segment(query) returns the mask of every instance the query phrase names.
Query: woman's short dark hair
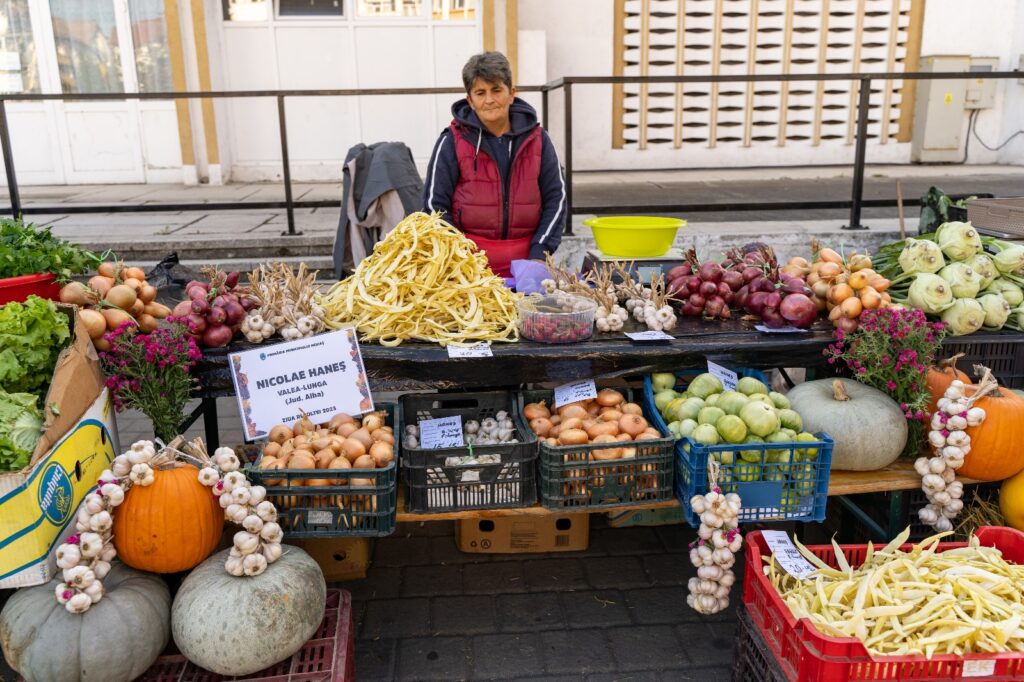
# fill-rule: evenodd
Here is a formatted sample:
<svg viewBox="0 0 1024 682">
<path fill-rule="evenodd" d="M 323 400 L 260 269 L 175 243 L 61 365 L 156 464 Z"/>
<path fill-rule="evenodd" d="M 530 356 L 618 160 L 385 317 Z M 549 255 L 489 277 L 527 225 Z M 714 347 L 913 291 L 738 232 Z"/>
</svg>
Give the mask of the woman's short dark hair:
<svg viewBox="0 0 1024 682">
<path fill-rule="evenodd" d="M 464 85 L 468 95 L 473 84 L 477 78 L 493 83 L 503 82 L 512 90 L 512 73 L 511 66 L 507 58 L 502 53 L 495 51 L 489 51 L 472 56 L 463 67 L 462 74 Z"/>
</svg>

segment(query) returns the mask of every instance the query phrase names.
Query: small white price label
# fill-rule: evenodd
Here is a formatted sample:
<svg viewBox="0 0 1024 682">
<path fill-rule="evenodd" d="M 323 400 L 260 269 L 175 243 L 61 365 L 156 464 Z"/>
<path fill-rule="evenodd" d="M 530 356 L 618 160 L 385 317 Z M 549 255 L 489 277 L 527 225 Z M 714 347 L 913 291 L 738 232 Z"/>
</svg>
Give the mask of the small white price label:
<svg viewBox="0 0 1024 682">
<path fill-rule="evenodd" d="M 459 415 L 437 419 L 425 420 L 418 422 L 420 433 L 420 446 L 424 449 L 431 449 L 460 447 L 464 446 L 462 419 Z"/>
<path fill-rule="evenodd" d="M 736 372 L 708 360 L 707 364 L 708 372 L 719 379 L 722 383 L 725 390 L 735 390 L 738 382 L 738 376 Z"/>
<path fill-rule="evenodd" d="M 306 520 L 309 525 L 331 525 L 333 522 L 333 517 L 330 511 L 322 510 L 308 510 Z"/>
<path fill-rule="evenodd" d="M 584 380 L 565 384 L 556 388 L 554 392 L 554 407 L 557 408 L 567 404 L 587 400 L 595 399 L 597 395 L 596 383 L 592 380 Z"/>
<path fill-rule="evenodd" d="M 448 355 L 450 359 L 483 357 L 494 357 L 489 343 L 482 342 L 471 346 L 464 346 L 448 345 L 447 348 Z"/>
<path fill-rule="evenodd" d="M 792 542 L 786 532 L 782 531 L 764 530 L 762 535 L 772 552 L 775 559 L 787 573 L 798 579 L 805 579 L 817 569 L 805 559 Z"/>
<path fill-rule="evenodd" d="M 674 340 L 672 336 L 662 331 L 648 330 L 649 331 L 626 333 L 627 337 L 635 341 L 642 342 L 665 341 L 669 341 Z"/>
<path fill-rule="evenodd" d="M 759 324 L 754 327 L 755 329 L 764 333 L 810 333 L 812 330 L 798 328 L 790 326 L 775 328 L 768 327 L 768 326 Z"/>
<path fill-rule="evenodd" d="M 996 661 L 989 659 L 969 659 L 964 661 L 962 673 L 962 677 L 988 677 L 995 675 L 995 667 Z"/>
</svg>

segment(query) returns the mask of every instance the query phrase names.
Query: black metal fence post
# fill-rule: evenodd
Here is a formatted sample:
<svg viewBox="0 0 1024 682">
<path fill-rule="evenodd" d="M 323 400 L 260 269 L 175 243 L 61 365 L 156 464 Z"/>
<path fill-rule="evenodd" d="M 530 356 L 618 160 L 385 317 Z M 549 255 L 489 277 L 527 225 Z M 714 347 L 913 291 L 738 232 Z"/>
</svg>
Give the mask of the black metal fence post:
<svg viewBox="0 0 1024 682">
<path fill-rule="evenodd" d="M 295 221 L 289 159 L 287 130 L 286 125 L 285 100 L 284 95 L 276 95 L 277 102 L 283 174 L 288 229 L 281 236 L 296 236 L 300 234 L 295 228 Z"/>
<path fill-rule="evenodd" d="M 868 229 L 867 226 L 861 224 L 861 213 L 863 193 L 867 136 L 866 132 L 868 115 L 871 79 L 863 76 L 859 81 L 859 91 L 855 144 L 855 156 L 852 191 L 852 201 L 849 224 L 840 228 L 846 230 L 859 230 Z"/>
<path fill-rule="evenodd" d="M 545 130 L 548 128 L 548 95 L 549 91 L 546 86 L 541 92 L 542 106 L 542 125 Z"/>
<path fill-rule="evenodd" d="M 17 219 L 22 213 L 22 209 L 16 177 L 13 155 L 10 140 L 10 134 L 6 112 L 6 107 L 4 99 L 0 98 L 0 146 L 2 150 L 11 205 L 12 216 Z"/>
<path fill-rule="evenodd" d="M 573 235 L 573 145 L 572 122 L 572 81 L 566 81 L 564 85 L 564 121 L 565 157 L 566 213 L 566 225 L 565 234 Z"/>
</svg>

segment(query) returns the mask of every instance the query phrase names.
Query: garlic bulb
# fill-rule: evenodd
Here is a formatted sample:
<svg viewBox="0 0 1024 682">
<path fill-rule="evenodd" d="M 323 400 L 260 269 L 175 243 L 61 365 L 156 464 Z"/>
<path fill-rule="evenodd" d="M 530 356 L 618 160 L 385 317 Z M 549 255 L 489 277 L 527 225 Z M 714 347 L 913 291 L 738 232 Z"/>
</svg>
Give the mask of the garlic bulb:
<svg viewBox="0 0 1024 682">
<path fill-rule="evenodd" d="M 731 569 L 735 563 L 735 553 L 740 550 L 742 539 L 739 534 L 738 523 L 741 501 L 735 493 L 723 494 L 719 492 L 714 482 L 717 477 L 717 466 L 713 473 L 709 472 L 712 490 L 706 494 L 694 496 L 690 501 L 691 509 L 700 516 L 701 524 L 698 530 L 698 540 L 691 544 L 690 561 L 697 569 L 697 578 L 691 578 L 688 584 L 689 592 L 686 604 L 703 614 L 713 614 L 727 607 L 729 590 L 735 582 L 735 575 Z"/>
</svg>

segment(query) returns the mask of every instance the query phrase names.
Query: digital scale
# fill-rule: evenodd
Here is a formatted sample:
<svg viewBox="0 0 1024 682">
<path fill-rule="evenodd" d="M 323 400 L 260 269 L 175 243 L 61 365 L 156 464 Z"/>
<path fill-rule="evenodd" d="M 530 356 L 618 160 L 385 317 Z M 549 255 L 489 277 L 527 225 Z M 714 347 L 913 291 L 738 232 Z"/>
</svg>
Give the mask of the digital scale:
<svg viewBox="0 0 1024 682">
<path fill-rule="evenodd" d="M 628 258 L 606 255 L 596 249 L 588 250 L 584 259 L 581 270 L 583 274 L 590 272 L 599 263 L 619 263 L 634 277 L 646 283 L 650 282 L 651 275 L 661 273 L 666 274 L 673 268 L 685 262 L 684 250 L 672 247 L 662 256 L 650 258 Z"/>
</svg>

